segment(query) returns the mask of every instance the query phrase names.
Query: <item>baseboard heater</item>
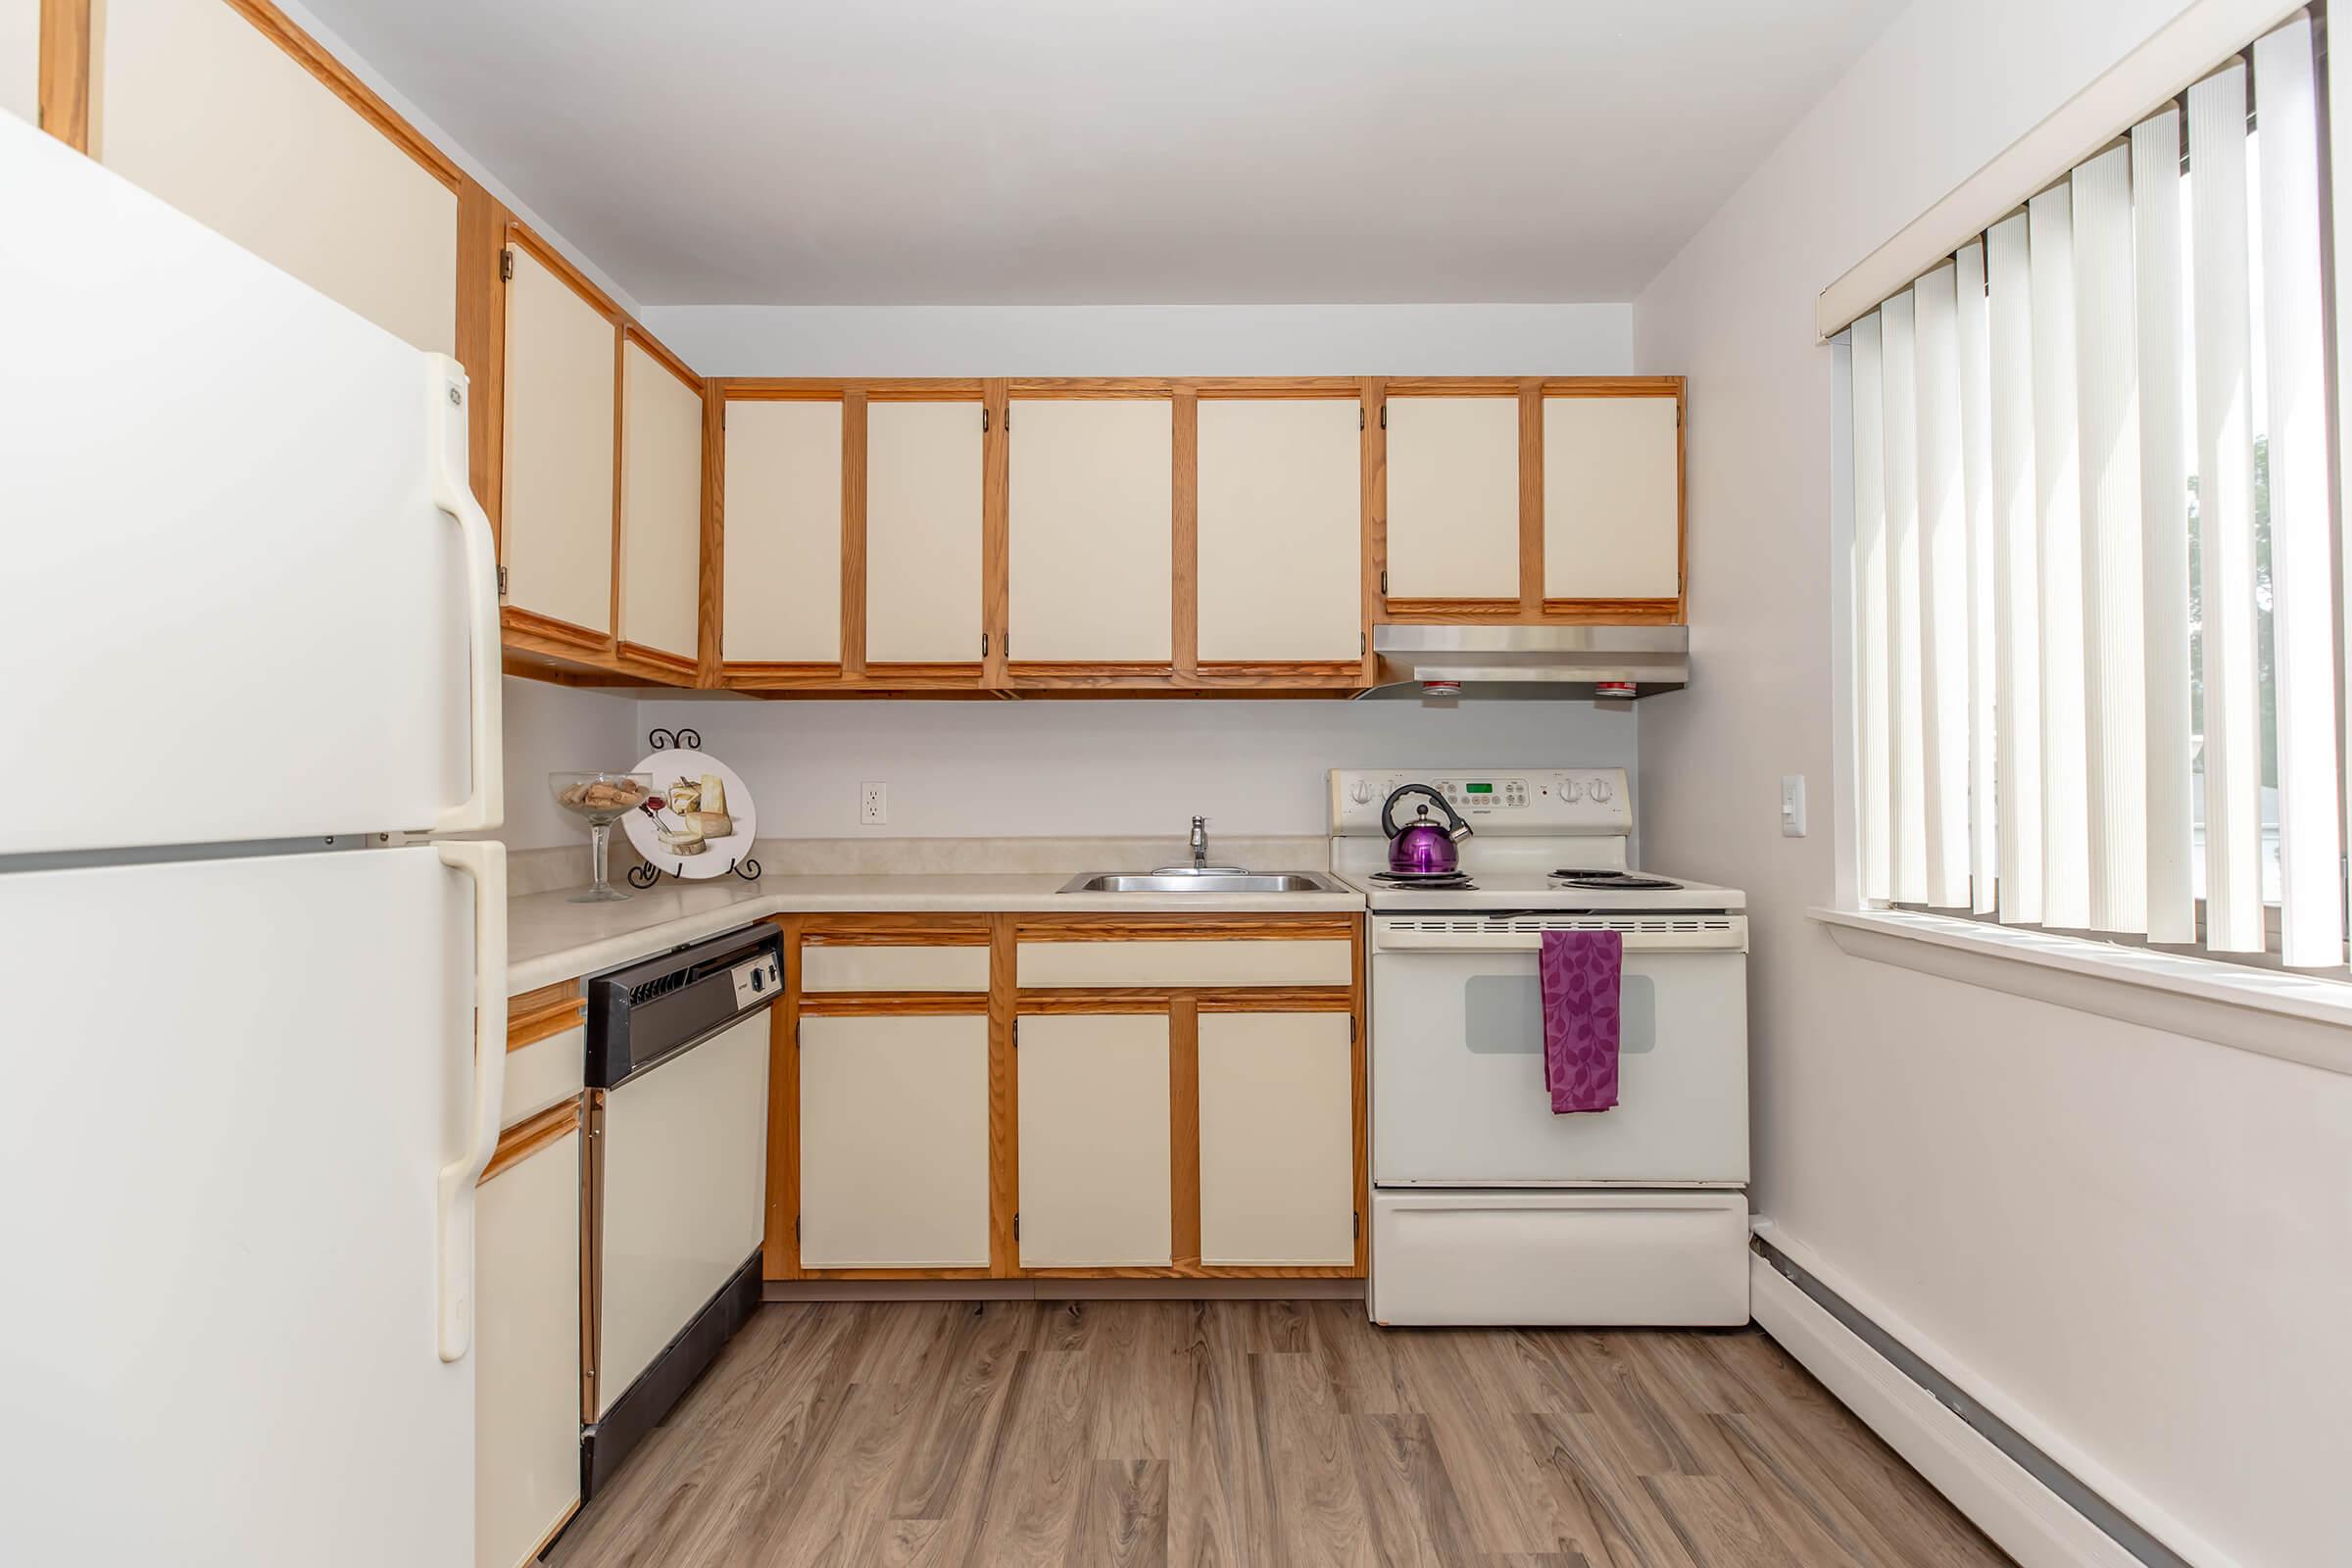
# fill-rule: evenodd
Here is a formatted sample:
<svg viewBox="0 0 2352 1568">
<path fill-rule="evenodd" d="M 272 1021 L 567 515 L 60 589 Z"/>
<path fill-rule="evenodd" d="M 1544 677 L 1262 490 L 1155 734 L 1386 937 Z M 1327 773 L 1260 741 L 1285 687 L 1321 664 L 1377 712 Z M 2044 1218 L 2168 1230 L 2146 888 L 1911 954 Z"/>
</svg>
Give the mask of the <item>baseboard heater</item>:
<svg viewBox="0 0 2352 1568">
<path fill-rule="evenodd" d="M 1753 1236 L 1750 1243 L 1758 1258 L 1869 1349 L 2037 1483 L 2130 1559 L 2153 1568 L 2195 1568 L 2191 1563 L 2161 1543 L 2001 1419 L 1985 1409 L 1952 1382 L 1762 1236 Z M 1929 1479 L 1942 1489 L 1942 1481 L 1930 1474 Z M 1962 1498 L 1952 1499 L 1969 1513 Z"/>
</svg>

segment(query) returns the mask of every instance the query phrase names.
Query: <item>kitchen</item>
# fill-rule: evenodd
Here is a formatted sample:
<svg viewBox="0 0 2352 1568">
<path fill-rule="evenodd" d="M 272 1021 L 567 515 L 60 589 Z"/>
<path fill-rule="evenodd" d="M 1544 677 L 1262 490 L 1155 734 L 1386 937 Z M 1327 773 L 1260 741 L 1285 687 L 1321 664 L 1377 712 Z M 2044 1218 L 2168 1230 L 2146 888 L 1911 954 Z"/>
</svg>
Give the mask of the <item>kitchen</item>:
<svg viewBox="0 0 2352 1568">
<path fill-rule="evenodd" d="M 10 0 L 0 30 L 5 274 L 28 313 L 0 394 L 20 611 L 0 632 L 28 766 L 77 781 L 0 838 L 0 906 L 28 1052 L 0 1122 L 11 1208 L 0 1559 L 34 1562 L 1306 1561 L 2328 1563 L 2352 1548 L 2326 1458 L 2345 1441 L 2347 1146 L 2336 443 L 2331 96 L 2324 12 L 2245 0 L 2053 6 L 1833 0 L 1677 27 L 1633 6 L 1457 18 L 1443 41 L 1406 9 L 771 16 L 737 6 L 677 20 L 334 0 Z"/>
</svg>

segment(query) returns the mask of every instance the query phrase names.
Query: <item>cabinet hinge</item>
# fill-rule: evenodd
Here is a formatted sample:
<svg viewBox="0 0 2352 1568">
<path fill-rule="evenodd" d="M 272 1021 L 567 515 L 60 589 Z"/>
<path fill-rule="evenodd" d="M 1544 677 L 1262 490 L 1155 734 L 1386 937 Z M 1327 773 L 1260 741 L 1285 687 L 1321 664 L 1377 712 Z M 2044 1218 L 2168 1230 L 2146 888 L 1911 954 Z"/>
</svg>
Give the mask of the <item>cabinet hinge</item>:
<svg viewBox="0 0 2352 1568">
<path fill-rule="evenodd" d="M 509 567 L 501 564 L 497 568 L 497 594 L 502 600 L 509 595 Z"/>
<path fill-rule="evenodd" d="M 982 427 L 985 434 L 991 429 L 990 416 L 990 410 L 984 406 L 982 410 Z"/>
<path fill-rule="evenodd" d="M 800 1242 L 802 1231 L 802 1217 L 796 1214 L 793 1226 L 793 1232 L 796 1245 Z"/>
<path fill-rule="evenodd" d="M 501 281 L 511 281 L 514 274 L 514 254 L 512 248 L 505 248 L 500 253 L 499 274 Z"/>
<path fill-rule="evenodd" d="M 1353 1212 L 1353 1236 L 1360 1239 L 1361 1233 L 1361 1214 L 1359 1209 Z"/>
<path fill-rule="evenodd" d="M 1015 1240 L 1019 1240 L 1020 1232 L 1020 1214 L 1016 1211 L 1012 1218 L 1012 1233 Z"/>
<path fill-rule="evenodd" d="M 1368 644 L 1365 635 L 1359 632 L 1359 658 L 1368 654 Z"/>
<path fill-rule="evenodd" d="M 1381 428 L 1385 431 L 1387 427 L 1387 412 L 1385 400 L 1381 408 L 1379 423 Z"/>
<path fill-rule="evenodd" d="M 982 636 L 981 651 L 983 659 L 988 658 L 990 647 L 990 634 L 984 631 Z"/>
<path fill-rule="evenodd" d="M 1350 1015 L 1348 1019 L 1349 1041 L 1351 1045 L 1356 1041 L 1358 1024 L 1354 1016 Z"/>
<path fill-rule="evenodd" d="M 1359 405 L 1359 431 L 1363 430 L 1366 426 L 1365 416 Z"/>
<path fill-rule="evenodd" d="M 1380 573 L 1379 583 L 1381 594 L 1386 595 L 1389 590 L 1389 571 L 1384 567 Z"/>
<path fill-rule="evenodd" d="M 1008 434 L 1010 429 L 1010 410 L 1008 405 L 1002 422 L 1002 427 L 1004 432 Z"/>
</svg>

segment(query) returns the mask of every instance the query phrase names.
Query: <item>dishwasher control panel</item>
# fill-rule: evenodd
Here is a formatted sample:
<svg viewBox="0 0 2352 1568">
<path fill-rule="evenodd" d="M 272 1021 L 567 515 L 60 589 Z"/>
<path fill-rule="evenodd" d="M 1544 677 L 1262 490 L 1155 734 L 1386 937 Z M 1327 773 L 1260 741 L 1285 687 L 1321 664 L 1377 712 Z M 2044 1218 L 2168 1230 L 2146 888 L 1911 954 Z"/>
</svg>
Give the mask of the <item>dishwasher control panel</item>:
<svg viewBox="0 0 2352 1568">
<path fill-rule="evenodd" d="M 771 952 L 760 956 L 735 965 L 731 973 L 738 1008 L 746 1008 L 763 1001 L 771 1000 L 781 995 L 780 964 L 777 956 Z"/>
</svg>

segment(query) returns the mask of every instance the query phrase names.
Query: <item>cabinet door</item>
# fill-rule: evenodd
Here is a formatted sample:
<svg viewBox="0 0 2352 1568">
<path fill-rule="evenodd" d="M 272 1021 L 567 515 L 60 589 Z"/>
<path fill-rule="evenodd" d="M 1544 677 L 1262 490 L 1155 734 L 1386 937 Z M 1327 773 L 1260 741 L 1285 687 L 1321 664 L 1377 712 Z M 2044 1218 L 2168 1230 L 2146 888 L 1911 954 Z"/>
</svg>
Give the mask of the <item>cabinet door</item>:
<svg viewBox="0 0 2352 1568">
<path fill-rule="evenodd" d="M 1387 595 L 1393 599 L 1517 599 L 1519 592 L 1519 406 L 1516 397 L 1392 396 L 1386 401 L 1387 503 Z"/>
<path fill-rule="evenodd" d="M 725 408 L 722 658 L 728 662 L 835 663 L 841 660 L 841 571 L 843 406 L 839 400 L 816 401 L 730 401 Z"/>
<path fill-rule="evenodd" d="M 988 1021 L 983 1013 L 937 1016 L 897 1014 L 803 1017 L 800 1022 L 801 1258 L 804 1268 L 985 1268 L 989 1263 Z"/>
<path fill-rule="evenodd" d="M 635 340 L 628 340 L 622 354 L 622 438 L 620 639 L 691 660 L 697 656 L 701 544 L 702 399 L 699 385 L 688 383 Z"/>
<path fill-rule="evenodd" d="M 1204 1265 L 1350 1265 L 1354 1258 L 1355 1212 L 1353 1051 L 1348 1013 L 1203 1013 L 1199 1017 L 1200 1240 Z"/>
<path fill-rule="evenodd" d="M 531 1560 L 580 1498 L 580 1140 L 573 1130 L 491 1176 L 476 1195 L 475 1568 L 514 1568 Z"/>
<path fill-rule="evenodd" d="M 1010 405 L 1007 427 L 1010 448 L 1008 654 L 1024 662 L 1166 663 L 1172 657 L 1171 589 L 1172 408 L 1166 398 L 1021 400 Z"/>
<path fill-rule="evenodd" d="M 596 632 L 610 631 L 612 564 L 614 402 L 618 327 L 603 312 L 523 245 L 514 243 L 507 302 L 504 490 L 502 552 L 509 573 L 507 604 Z"/>
<path fill-rule="evenodd" d="M 236 7 L 214 0 L 111 0 L 97 9 L 90 153 L 109 167 L 239 244 L 420 349 L 455 355 L 458 201 L 453 182 L 446 183 L 255 25 Z"/>
<path fill-rule="evenodd" d="M 1168 1018 L 1163 1014 L 1029 1015 L 1018 1019 L 1019 1259 L 1024 1268 L 1131 1266 L 1167 1267 L 1172 1251 Z"/>
<path fill-rule="evenodd" d="M 1678 399 L 1671 397 L 1547 397 L 1544 407 L 1544 598 L 1549 599 L 1674 598 L 1681 592 L 1681 489 Z"/>
<path fill-rule="evenodd" d="M 1352 662 L 1361 656 L 1360 404 L 1354 399 L 1203 399 L 1198 412 L 1198 658 L 1204 662 Z"/>
<path fill-rule="evenodd" d="M 14 114 L 30 123 L 39 123 L 38 75 L 41 0 L 0 0 L 0 111 Z"/>
<path fill-rule="evenodd" d="M 982 406 L 973 400 L 949 402 L 873 402 L 867 407 L 866 661 L 870 662 L 975 662 L 981 659 L 981 553 L 983 471 Z"/>
</svg>

